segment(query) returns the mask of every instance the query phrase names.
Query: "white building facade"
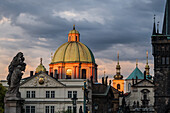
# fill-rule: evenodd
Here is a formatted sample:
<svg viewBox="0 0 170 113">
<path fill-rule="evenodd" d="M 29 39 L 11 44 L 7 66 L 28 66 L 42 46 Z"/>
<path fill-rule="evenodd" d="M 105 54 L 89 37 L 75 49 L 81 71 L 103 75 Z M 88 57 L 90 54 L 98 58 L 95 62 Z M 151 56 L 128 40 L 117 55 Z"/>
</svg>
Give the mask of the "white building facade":
<svg viewBox="0 0 170 113">
<path fill-rule="evenodd" d="M 91 83 L 89 80 L 85 79 L 61 79 L 57 80 L 54 78 L 50 76 L 45 73 L 40 73 L 38 74 L 33 76 L 22 82 L 20 87 L 21 97 L 21 98 L 25 99 L 25 105 L 24 103 L 25 113 L 59 113 L 62 111 L 68 111 L 68 113 L 72 113 L 73 109 L 73 103 L 72 99 L 74 94 L 76 95 L 77 99 L 77 113 L 79 112 L 80 107 L 82 107 L 82 111 L 83 111 L 84 101 L 84 92 L 83 88 L 84 86 L 84 82 L 86 82 L 86 87 L 89 92 L 88 95 L 89 101 L 86 106 L 87 106 L 88 111 L 92 112 L 92 96 Z M 2 81 L 2 84 L 7 87 L 6 81 Z"/>
</svg>

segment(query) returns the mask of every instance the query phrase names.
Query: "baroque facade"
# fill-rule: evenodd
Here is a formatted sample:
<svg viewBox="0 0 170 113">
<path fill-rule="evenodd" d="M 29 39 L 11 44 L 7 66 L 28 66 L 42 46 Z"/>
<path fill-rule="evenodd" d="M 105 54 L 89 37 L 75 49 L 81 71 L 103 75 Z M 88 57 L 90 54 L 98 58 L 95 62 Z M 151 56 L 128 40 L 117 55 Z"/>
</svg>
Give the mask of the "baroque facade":
<svg viewBox="0 0 170 113">
<path fill-rule="evenodd" d="M 77 103 L 76 108 L 77 106 L 77 113 L 79 110 L 81 106 L 83 110 L 84 96 L 84 91 L 82 88 L 84 85 L 84 79 L 71 79 L 69 80 L 65 79 L 61 79 L 57 80 L 43 72 L 41 72 L 37 74 L 32 76 L 23 82 L 22 82 L 20 87 L 21 97 L 26 100 L 25 101 L 24 108 L 25 106 L 25 113 L 55 113 L 61 111 L 67 111 L 71 113 L 72 109 L 73 111 L 72 105 L 73 107 L 72 100 L 74 94 L 75 94 L 77 98 Z M 87 86 L 89 93 L 88 95 L 89 101 L 87 105 L 89 111 L 92 112 L 92 94 L 91 85 L 90 81 L 86 80 Z"/>
</svg>

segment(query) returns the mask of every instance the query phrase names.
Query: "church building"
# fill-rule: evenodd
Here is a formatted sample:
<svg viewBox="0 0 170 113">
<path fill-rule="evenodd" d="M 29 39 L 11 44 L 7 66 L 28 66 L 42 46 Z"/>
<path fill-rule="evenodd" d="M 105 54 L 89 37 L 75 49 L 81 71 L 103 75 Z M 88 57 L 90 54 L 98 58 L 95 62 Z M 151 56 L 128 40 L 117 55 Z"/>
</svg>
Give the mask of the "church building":
<svg viewBox="0 0 170 113">
<path fill-rule="evenodd" d="M 55 53 L 50 64 L 49 65 L 50 69 L 49 70 L 50 73 L 54 73 L 58 79 L 90 79 L 91 75 L 92 76 L 94 81 L 97 82 L 97 64 L 95 63 L 95 59 L 93 54 L 92 52 L 87 46 L 80 42 L 80 34 L 75 28 L 75 24 L 73 27 L 73 30 L 70 31 L 68 35 L 68 42 L 65 43 L 58 48 Z"/>
</svg>

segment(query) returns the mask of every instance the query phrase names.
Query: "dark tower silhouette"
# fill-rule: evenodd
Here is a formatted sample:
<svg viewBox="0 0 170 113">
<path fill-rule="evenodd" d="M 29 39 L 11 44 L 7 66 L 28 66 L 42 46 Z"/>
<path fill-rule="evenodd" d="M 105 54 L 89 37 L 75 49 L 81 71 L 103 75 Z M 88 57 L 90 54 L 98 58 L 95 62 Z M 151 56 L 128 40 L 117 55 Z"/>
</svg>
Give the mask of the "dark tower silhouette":
<svg viewBox="0 0 170 113">
<path fill-rule="evenodd" d="M 152 43 L 152 53 L 154 57 L 154 76 L 155 90 L 155 109 L 157 113 L 165 113 L 169 111 L 170 111 L 170 0 L 167 0 L 165 10 L 163 26 L 162 33 L 155 32 L 155 18 L 154 21 L 153 32 L 151 37 Z M 157 29 L 159 29 L 158 27 Z"/>
</svg>

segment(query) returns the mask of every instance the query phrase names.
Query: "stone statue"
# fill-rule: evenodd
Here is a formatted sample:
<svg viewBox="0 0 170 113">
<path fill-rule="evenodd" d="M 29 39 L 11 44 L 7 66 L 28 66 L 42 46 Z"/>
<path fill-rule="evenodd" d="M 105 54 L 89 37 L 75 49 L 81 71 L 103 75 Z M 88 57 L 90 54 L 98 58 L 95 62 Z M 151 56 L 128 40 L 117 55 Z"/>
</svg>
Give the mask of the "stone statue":
<svg viewBox="0 0 170 113">
<path fill-rule="evenodd" d="M 26 63 L 24 63 L 25 58 L 23 57 L 23 53 L 21 52 L 19 52 L 13 59 L 8 68 L 9 69 L 9 73 L 7 77 L 7 79 L 9 87 L 7 93 L 7 94 L 12 95 L 18 97 L 20 97 L 19 86 L 20 88 L 20 81 L 22 77 L 23 74 L 22 71 L 25 71 L 26 65 Z"/>
</svg>

